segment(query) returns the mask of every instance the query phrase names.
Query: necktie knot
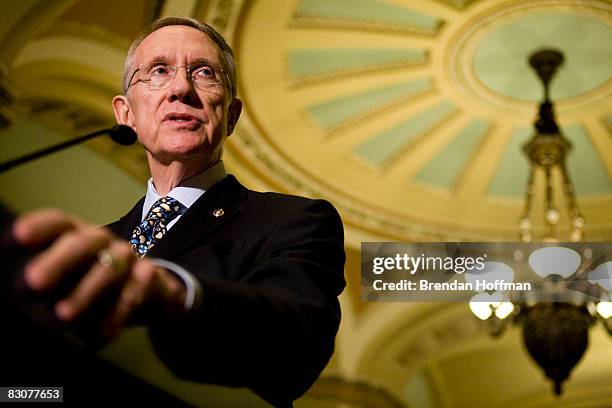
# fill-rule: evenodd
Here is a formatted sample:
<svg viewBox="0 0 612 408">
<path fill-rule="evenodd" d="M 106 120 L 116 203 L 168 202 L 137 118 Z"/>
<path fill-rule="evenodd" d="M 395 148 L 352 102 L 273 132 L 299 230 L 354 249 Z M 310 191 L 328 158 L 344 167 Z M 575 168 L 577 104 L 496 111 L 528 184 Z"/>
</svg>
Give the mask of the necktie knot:
<svg viewBox="0 0 612 408">
<path fill-rule="evenodd" d="M 165 235 L 169 223 L 177 217 L 185 212 L 187 208 L 174 198 L 170 197 L 163 197 L 155 202 L 143 220 L 134 230 L 130 242 L 132 249 L 137 256 L 142 257 Z"/>
</svg>

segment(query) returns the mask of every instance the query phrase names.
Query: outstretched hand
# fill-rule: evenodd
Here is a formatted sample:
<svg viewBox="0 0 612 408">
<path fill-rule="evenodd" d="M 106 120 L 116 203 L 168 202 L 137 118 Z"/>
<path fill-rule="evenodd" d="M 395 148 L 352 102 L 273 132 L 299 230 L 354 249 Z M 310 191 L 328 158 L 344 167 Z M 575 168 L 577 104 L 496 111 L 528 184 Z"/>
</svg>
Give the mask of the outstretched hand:
<svg viewBox="0 0 612 408">
<path fill-rule="evenodd" d="M 88 224 L 73 216 L 54 209 L 46 209 L 32 212 L 17 219 L 12 230 L 15 242 L 29 248 L 45 248 L 27 263 L 23 271 L 25 284 L 36 293 L 45 294 L 63 291 L 53 306 L 53 311 L 59 320 L 67 324 L 72 324 L 84 319 L 94 319 L 86 323 L 95 327 L 103 342 L 111 340 L 126 326 L 134 324 L 151 324 L 179 319 L 185 314 L 184 306 L 186 291 L 181 281 L 168 271 L 155 265 L 147 258 L 139 259 L 134 255 L 128 242 L 119 238 L 107 229 Z"/>
</svg>

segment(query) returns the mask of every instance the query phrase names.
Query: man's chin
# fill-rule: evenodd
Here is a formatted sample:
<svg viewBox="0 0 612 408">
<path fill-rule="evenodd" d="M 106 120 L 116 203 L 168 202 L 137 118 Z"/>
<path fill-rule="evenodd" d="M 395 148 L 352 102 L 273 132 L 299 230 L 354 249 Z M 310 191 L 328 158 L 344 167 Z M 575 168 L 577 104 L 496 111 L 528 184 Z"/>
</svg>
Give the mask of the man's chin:
<svg viewBox="0 0 612 408">
<path fill-rule="evenodd" d="M 213 155 L 209 150 L 200 145 L 195 146 L 175 146 L 161 150 L 151 155 L 159 162 L 166 164 L 173 162 L 186 162 L 191 161 L 194 159 L 198 159 L 198 161 L 207 162 Z"/>
<path fill-rule="evenodd" d="M 179 130 L 162 136 L 160 150 L 163 154 L 176 156 L 179 157 L 190 157 L 209 150 L 207 142 L 206 136 L 198 132 L 194 132 L 186 130 L 182 131 Z"/>
</svg>

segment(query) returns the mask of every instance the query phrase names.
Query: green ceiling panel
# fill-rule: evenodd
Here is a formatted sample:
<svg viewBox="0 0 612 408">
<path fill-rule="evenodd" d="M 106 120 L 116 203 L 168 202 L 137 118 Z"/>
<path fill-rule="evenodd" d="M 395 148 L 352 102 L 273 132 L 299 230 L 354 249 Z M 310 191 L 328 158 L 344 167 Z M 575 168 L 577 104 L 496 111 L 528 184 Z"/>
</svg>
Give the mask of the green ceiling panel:
<svg viewBox="0 0 612 408">
<path fill-rule="evenodd" d="M 542 86 L 535 72 L 527 63 L 529 56 L 539 48 L 557 48 L 565 54 L 565 61 L 551 83 L 551 97 L 555 100 L 577 96 L 592 90 L 608 82 L 612 77 L 612 27 L 600 21 L 586 16 L 554 14 L 535 14 L 526 16 L 501 27 L 483 40 L 474 56 L 474 70 L 477 76 L 487 87 L 500 94 L 520 100 L 540 101 L 543 96 Z"/>
<path fill-rule="evenodd" d="M 567 159 L 567 164 L 569 173 L 576 190 L 577 194 L 603 193 L 612 192 L 612 185 L 607 175 L 603 164 L 590 140 L 589 136 L 581 125 L 576 124 L 569 126 L 563 128 L 563 132 L 573 145 L 573 149 L 569 153 Z M 608 154 L 612 154 L 612 152 L 607 152 Z"/>
<path fill-rule="evenodd" d="M 382 26 L 397 27 L 401 29 L 435 32 L 442 22 L 434 17 L 414 10 L 377 0 L 351 0 L 348 8 L 346 0 L 301 0 L 294 16 L 298 19 L 302 18 L 329 19 L 335 21 L 346 20 L 369 25 L 376 24 Z"/>
<path fill-rule="evenodd" d="M 444 188 L 451 189 L 456 181 L 461 172 L 467 165 L 489 129 L 490 124 L 481 120 L 476 119 L 463 129 L 417 174 L 416 179 L 422 182 L 433 184 Z"/>
<path fill-rule="evenodd" d="M 405 65 L 423 64 L 427 56 L 426 50 L 416 49 L 373 49 L 351 48 L 338 48 L 336 49 L 294 49 L 289 52 L 289 68 L 292 74 L 298 78 L 325 75 L 348 71 L 358 72 Z"/>
<path fill-rule="evenodd" d="M 424 93 L 432 89 L 432 81 L 429 79 L 420 79 L 420 80 L 391 84 L 387 86 L 377 88 L 327 101 L 308 107 L 308 112 L 324 130 L 329 131 L 347 121 L 354 120 L 369 112 L 377 110 L 398 102 Z"/>
<path fill-rule="evenodd" d="M 357 147 L 354 151 L 360 157 L 375 165 L 380 166 L 384 164 L 402 152 L 403 149 L 420 136 L 433 128 L 448 117 L 452 113 L 457 110 L 451 102 L 444 102 L 426 111 L 403 122 L 397 126 L 377 135 L 371 139 Z"/>
<path fill-rule="evenodd" d="M 518 198 L 524 197 L 525 192 L 528 179 L 529 166 L 527 157 L 523 154 L 522 147 L 529 139 L 533 133 L 533 128 L 522 128 L 514 130 L 511 136 L 505 151 L 502 156 L 499 166 L 488 191 L 489 195 L 508 196 Z"/>
</svg>

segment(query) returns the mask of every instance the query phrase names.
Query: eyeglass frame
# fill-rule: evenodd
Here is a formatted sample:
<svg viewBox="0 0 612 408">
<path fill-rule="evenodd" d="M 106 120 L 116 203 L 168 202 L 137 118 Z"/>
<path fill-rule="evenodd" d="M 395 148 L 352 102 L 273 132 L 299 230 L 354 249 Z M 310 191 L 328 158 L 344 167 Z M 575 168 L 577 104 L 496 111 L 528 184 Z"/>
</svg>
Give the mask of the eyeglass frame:
<svg viewBox="0 0 612 408">
<path fill-rule="evenodd" d="M 151 78 L 147 79 L 143 79 L 141 78 L 131 83 L 137 72 L 142 71 L 142 64 L 134 71 L 129 80 L 126 92 L 134 85 L 139 82 L 148 83 L 149 90 L 151 91 L 167 89 L 171 85 L 175 78 L 179 68 L 185 68 L 188 77 L 192 82 L 196 88 L 204 91 L 208 91 L 197 86 L 197 82 L 193 77 L 191 68 L 196 67 L 198 68 L 207 65 L 223 74 L 223 76 L 229 87 L 230 82 L 227 74 L 223 68 L 219 66 L 216 68 L 205 61 L 200 61 L 185 65 L 177 65 L 167 64 L 163 62 L 152 63 L 149 69 L 151 69 L 158 65 L 163 65 L 173 69 L 172 78 L 169 80 L 167 85 L 161 88 L 151 89 Z M 220 79 L 217 83 L 226 89 L 226 84 Z M 227 90 L 231 92 L 228 88 Z"/>
</svg>

